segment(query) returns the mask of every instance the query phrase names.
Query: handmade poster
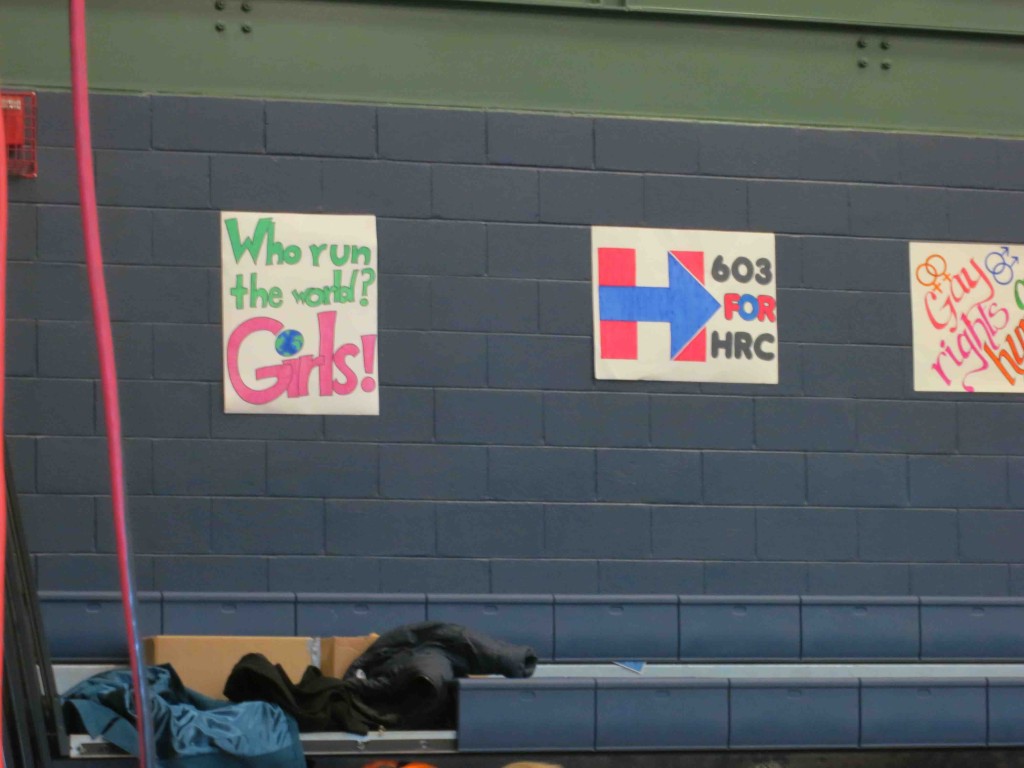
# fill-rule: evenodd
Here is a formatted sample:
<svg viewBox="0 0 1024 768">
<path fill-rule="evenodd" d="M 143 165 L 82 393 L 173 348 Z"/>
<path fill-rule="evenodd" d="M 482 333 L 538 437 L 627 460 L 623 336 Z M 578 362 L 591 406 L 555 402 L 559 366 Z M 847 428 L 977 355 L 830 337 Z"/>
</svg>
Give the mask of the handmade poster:
<svg viewBox="0 0 1024 768">
<path fill-rule="evenodd" d="M 914 390 L 930 392 L 1024 392 L 1024 266 L 1021 262 L 1024 245 L 914 242 L 909 245 L 910 291 L 912 310 Z"/>
<path fill-rule="evenodd" d="M 222 212 L 221 222 L 224 407 L 226 413 L 303 414 L 349 414 L 374 415 L 379 413 L 377 346 L 377 245 L 375 216 L 363 216 Z"/>
<path fill-rule="evenodd" d="M 776 384 L 778 380 L 778 345 L 774 234 L 767 233 L 592 227 L 592 253 L 595 375 L 599 379 L 753 383 Z"/>
</svg>

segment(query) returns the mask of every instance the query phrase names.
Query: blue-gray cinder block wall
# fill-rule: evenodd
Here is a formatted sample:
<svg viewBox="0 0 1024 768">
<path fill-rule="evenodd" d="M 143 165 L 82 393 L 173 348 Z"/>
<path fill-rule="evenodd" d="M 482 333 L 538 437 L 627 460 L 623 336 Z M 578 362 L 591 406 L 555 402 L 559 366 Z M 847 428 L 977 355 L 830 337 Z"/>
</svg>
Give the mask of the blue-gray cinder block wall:
<svg viewBox="0 0 1024 768">
<path fill-rule="evenodd" d="M 1024 593 L 1024 408 L 1013 397 L 916 394 L 911 379 L 907 239 L 1024 242 L 1024 141 L 322 104 L 104 95 L 93 98 L 99 195 L 123 400 L 129 482 L 141 587 L 161 590 L 999 595 Z M 8 422 L 17 477 L 41 589 L 108 589 L 116 586 L 100 409 L 76 197 L 68 95 L 44 92 L 40 100 L 40 178 L 13 183 Z M 226 416 L 220 411 L 219 209 L 377 214 L 380 246 L 381 417 Z M 781 350 L 779 386 L 599 382 L 592 375 L 589 232 L 589 224 L 777 231 Z"/>
</svg>

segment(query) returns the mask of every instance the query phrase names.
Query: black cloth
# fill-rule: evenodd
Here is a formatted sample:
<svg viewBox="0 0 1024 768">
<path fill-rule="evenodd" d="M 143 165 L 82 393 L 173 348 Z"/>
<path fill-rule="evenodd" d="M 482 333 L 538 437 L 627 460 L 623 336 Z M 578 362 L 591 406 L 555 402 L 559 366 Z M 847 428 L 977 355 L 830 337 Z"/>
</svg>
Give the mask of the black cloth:
<svg viewBox="0 0 1024 768">
<path fill-rule="evenodd" d="M 353 692 L 374 709 L 398 716 L 399 728 L 412 729 L 449 728 L 454 726 L 454 679 L 476 674 L 497 674 L 514 678 L 530 677 L 536 668 L 537 656 L 531 648 L 508 643 L 458 625 L 436 622 L 424 622 L 400 627 L 384 634 L 349 667 L 344 680 L 352 685 Z"/>
<path fill-rule="evenodd" d="M 381 636 L 367 651 L 352 663 L 343 680 L 324 677 L 316 667 L 309 667 L 297 685 L 291 682 L 284 670 L 257 654 L 247 655 L 234 667 L 225 687 L 225 695 L 233 701 L 259 700 L 274 703 L 295 718 L 301 731 L 342 730 L 362 734 L 379 727 L 406 729 L 452 728 L 455 720 L 455 679 L 474 674 L 497 674 L 517 678 L 530 677 L 536 668 L 537 656 L 529 647 L 510 644 L 457 625 L 435 622 L 426 622 L 399 627 Z"/>
</svg>

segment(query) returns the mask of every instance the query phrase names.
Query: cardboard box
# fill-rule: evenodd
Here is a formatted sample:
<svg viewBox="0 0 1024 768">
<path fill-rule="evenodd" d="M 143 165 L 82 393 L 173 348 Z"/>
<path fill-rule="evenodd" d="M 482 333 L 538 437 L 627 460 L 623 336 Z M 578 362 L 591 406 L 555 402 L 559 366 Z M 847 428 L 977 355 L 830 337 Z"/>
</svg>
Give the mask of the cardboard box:
<svg viewBox="0 0 1024 768">
<path fill-rule="evenodd" d="M 371 635 L 351 637 L 330 637 L 321 639 L 321 670 L 325 676 L 335 678 L 342 678 L 351 664 L 361 655 L 378 639 L 379 635 L 371 633 Z"/>
<path fill-rule="evenodd" d="M 315 638 L 307 637 L 189 636 L 162 635 L 144 639 L 144 654 L 146 663 L 150 665 L 170 663 L 188 688 L 214 698 L 223 699 L 224 685 L 235 664 L 247 653 L 260 653 L 273 663 L 283 667 L 293 682 L 298 682 L 309 665 L 319 665 L 320 642 Z"/>
</svg>

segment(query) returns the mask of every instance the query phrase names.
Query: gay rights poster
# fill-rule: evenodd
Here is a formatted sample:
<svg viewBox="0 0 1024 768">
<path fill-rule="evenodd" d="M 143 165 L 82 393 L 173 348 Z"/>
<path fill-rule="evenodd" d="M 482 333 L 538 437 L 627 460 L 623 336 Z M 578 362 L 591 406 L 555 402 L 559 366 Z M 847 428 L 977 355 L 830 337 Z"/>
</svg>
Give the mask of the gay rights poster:
<svg viewBox="0 0 1024 768">
<path fill-rule="evenodd" d="M 376 222 L 373 216 L 221 212 L 223 350 L 225 413 L 378 415 L 379 411 L 377 340 L 378 327 Z"/>
<path fill-rule="evenodd" d="M 1021 260 L 1024 250 L 1022 245 L 913 242 L 909 245 L 910 294 L 912 309 L 914 390 L 930 392 L 1024 392 L 1024 264 Z"/>
<path fill-rule="evenodd" d="M 686 230 L 592 227 L 592 249 L 595 376 L 602 379 L 778 384 L 778 345 L 774 234 Z"/>
</svg>

